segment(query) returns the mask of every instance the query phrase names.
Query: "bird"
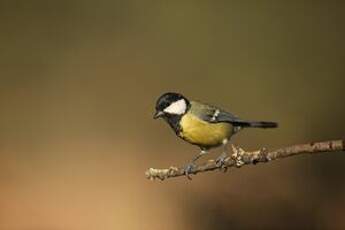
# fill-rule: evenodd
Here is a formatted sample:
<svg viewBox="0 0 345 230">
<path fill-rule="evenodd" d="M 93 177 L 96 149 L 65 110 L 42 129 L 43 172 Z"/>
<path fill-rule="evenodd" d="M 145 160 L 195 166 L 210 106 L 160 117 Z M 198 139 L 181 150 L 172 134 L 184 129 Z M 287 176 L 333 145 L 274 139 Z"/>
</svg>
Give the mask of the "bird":
<svg viewBox="0 0 345 230">
<path fill-rule="evenodd" d="M 196 165 L 195 163 L 199 158 L 208 153 L 210 149 L 223 146 L 223 152 L 216 160 L 217 166 L 221 166 L 224 164 L 227 157 L 227 146 L 232 136 L 236 134 L 241 130 L 245 128 L 274 128 L 278 127 L 278 123 L 269 121 L 256 121 L 244 120 L 218 107 L 197 101 L 187 99 L 184 95 L 174 92 L 168 92 L 161 95 L 156 102 L 155 108 L 154 119 L 161 118 L 166 121 L 178 137 L 191 144 L 199 147 L 200 151 L 184 168 L 185 175 L 189 178 L 189 175 Z"/>
</svg>

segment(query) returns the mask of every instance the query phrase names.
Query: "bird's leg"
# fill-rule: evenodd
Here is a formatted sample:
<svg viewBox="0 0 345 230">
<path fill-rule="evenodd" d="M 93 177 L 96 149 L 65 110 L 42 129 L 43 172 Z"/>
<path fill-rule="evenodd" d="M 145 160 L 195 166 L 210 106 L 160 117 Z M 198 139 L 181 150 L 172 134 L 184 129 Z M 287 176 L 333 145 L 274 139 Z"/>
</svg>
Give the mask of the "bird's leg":
<svg viewBox="0 0 345 230">
<path fill-rule="evenodd" d="M 222 167 L 225 162 L 225 161 L 228 157 L 228 152 L 227 154 L 228 150 L 227 147 L 229 140 L 227 139 L 226 138 L 223 142 L 223 151 L 221 155 L 216 159 L 216 166 L 218 167 Z"/>
<path fill-rule="evenodd" d="M 193 158 L 191 162 L 187 164 L 184 168 L 185 175 L 189 178 L 187 179 L 191 179 L 190 175 L 192 171 L 196 166 L 195 161 L 196 161 L 201 157 L 206 154 L 207 154 L 207 150 L 206 149 L 202 149 L 200 153 Z"/>
<path fill-rule="evenodd" d="M 225 161 L 228 157 L 228 147 L 227 149 L 228 144 L 230 141 L 233 135 L 237 133 L 243 129 L 243 127 L 239 126 L 234 126 L 233 128 L 233 132 L 231 136 L 227 139 L 224 139 L 223 142 L 223 151 L 221 155 L 216 159 L 216 166 L 218 167 L 222 167 L 224 165 Z"/>
</svg>

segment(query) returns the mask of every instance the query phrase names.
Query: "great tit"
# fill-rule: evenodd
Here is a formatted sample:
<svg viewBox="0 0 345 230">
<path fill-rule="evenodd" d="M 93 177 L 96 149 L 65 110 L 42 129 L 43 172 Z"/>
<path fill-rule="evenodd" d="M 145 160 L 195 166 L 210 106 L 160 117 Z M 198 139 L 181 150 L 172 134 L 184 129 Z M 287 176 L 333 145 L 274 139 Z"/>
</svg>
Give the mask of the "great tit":
<svg viewBox="0 0 345 230">
<path fill-rule="evenodd" d="M 279 125 L 275 122 L 259 121 L 251 121 L 243 120 L 232 114 L 223 110 L 223 109 L 210 105 L 195 101 L 191 101 L 179 93 L 169 92 L 160 96 L 156 103 L 156 111 L 154 115 L 154 119 L 163 118 L 175 132 L 177 136 L 192 144 L 200 147 L 201 152 L 192 159 L 191 163 L 188 164 L 185 169 L 185 174 L 188 175 L 195 165 L 195 161 L 207 153 L 208 149 L 216 147 L 223 146 L 224 150 L 222 154 L 217 158 L 216 162 L 218 166 L 221 166 L 224 162 L 227 156 L 227 145 L 233 135 L 239 132 L 241 129 L 249 127 L 258 128 L 275 128 Z"/>
</svg>

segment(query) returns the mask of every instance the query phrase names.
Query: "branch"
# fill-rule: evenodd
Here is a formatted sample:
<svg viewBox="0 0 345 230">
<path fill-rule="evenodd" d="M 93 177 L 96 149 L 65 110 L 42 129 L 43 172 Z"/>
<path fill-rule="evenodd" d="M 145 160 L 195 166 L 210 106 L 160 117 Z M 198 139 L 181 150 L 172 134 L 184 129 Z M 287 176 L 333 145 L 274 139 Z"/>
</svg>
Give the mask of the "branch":
<svg viewBox="0 0 345 230">
<path fill-rule="evenodd" d="M 210 160 L 205 163 L 195 167 L 189 174 L 196 174 L 198 173 L 216 170 L 218 169 L 226 171 L 229 167 L 235 167 L 239 168 L 246 165 L 256 164 L 262 162 L 270 162 L 270 161 L 301 154 L 310 153 L 308 154 L 313 154 L 325 152 L 334 152 L 345 151 L 345 140 L 332 140 L 334 141 L 316 142 L 305 144 L 295 145 L 283 148 L 278 149 L 273 151 L 269 151 L 265 148 L 255 151 L 248 152 L 239 147 L 232 145 L 232 152 L 231 156 L 227 158 L 222 166 L 217 166 L 215 160 Z M 185 176 L 184 168 L 171 167 L 167 169 L 156 169 L 152 168 L 148 169 L 145 173 L 146 177 L 151 180 L 158 179 L 162 180 L 174 177 Z"/>
</svg>

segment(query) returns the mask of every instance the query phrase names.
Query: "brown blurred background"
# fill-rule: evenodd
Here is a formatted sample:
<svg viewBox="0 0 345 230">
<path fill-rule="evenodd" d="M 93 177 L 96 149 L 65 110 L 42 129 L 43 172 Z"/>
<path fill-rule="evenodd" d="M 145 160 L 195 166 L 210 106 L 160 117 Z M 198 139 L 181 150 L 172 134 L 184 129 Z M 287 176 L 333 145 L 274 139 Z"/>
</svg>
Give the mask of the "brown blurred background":
<svg viewBox="0 0 345 230">
<path fill-rule="evenodd" d="M 307 155 L 222 173 L 218 172 L 206 173 L 194 177 L 193 181 L 177 178 L 162 182 L 145 180 L 144 171 L 149 167 L 163 167 L 186 164 L 198 150 L 176 138 L 165 123 L 152 120 L 155 100 L 165 91 L 178 91 L 189 97 L 221 106 L 246 119 L 272 120 L 281 123 L 278 130 L 246 130 L 233 139 L 235 143 L 248 150 L 263 147 L 275 148 L 297 143 L 344 138 L 345 123 L 344 88 L 345 80 L 344 3 L 337 1 L 180 1 L 99 1 L 63 0 L 57 1 L 0 1 L 0 229 L 9 230 L 182 229 L 345 229 L 345 157 L 343 153 L 322 154 L 312 157 Z M 208 157 L 217 157 L 216 152 Z"/>
</svg>

